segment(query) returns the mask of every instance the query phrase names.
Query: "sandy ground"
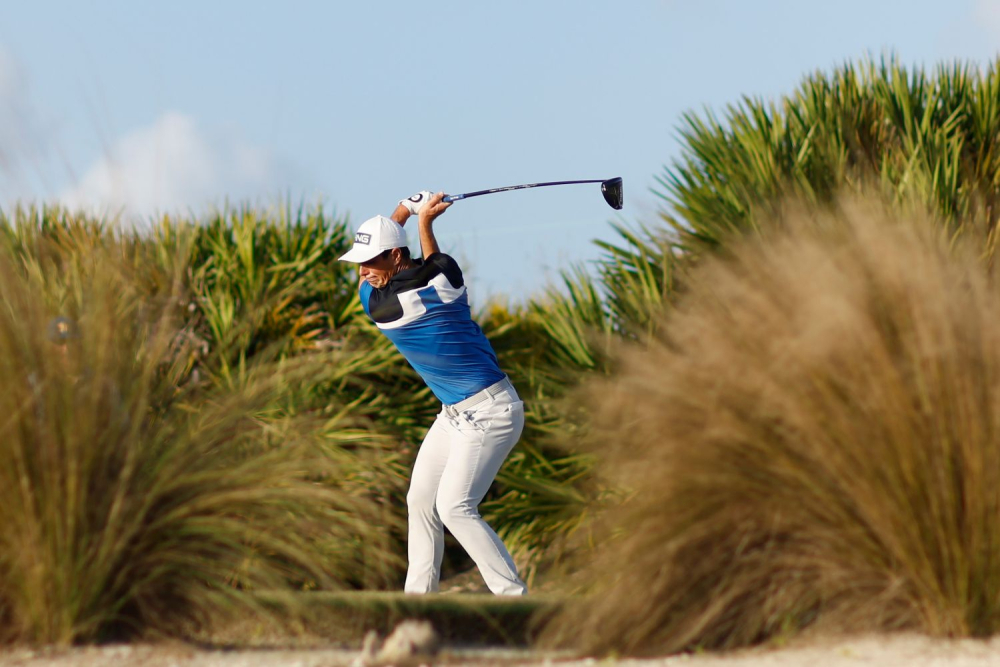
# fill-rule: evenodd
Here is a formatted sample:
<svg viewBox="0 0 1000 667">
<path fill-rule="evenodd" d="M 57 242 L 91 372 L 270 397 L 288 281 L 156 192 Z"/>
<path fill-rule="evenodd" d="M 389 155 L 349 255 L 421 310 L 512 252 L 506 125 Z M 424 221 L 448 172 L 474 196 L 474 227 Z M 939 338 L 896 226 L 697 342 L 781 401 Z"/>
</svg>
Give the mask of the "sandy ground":
<svg viewBox="0 0 1000 667">
<path fill-rule="evenodd" d="M 929 667 L 943 665 L 966 667 L 1000 666 L 1000 640 L 935 640 L 915 635 L 871 636 L 833 640 L 813 641 L 806 645 L 755 649 L 725 654 L 685 655 L 645 660 L 576 660 L 561 656 L 546 656 L 524 651 L 470 650 L 446 650 L 431 662 L 438 664 L 518 665 L 553 665 L 569 667 L 583 667 L 614 664 L 634 667 L 682 665 L 686 667 L 799 667 L 876 665 L 890 667 Z M 335 648 L 297 649 L 205 650 L 182 644 L 160 644 L 79 648 L 47 651 L 12 650 L 0 654 L 0 666 L 51 667 L 123 667 L 135 665 L 154 667 L 328 667 L 350 666 L 358 657 L 360 652 Z"/>
</svg>

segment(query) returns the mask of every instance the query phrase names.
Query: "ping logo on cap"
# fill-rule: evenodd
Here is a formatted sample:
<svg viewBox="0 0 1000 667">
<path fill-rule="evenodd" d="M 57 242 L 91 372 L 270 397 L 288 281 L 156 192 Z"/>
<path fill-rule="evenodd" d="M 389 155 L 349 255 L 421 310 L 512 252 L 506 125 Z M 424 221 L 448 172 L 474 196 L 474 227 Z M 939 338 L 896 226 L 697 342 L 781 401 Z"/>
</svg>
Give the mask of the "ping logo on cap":
<svg viewBox="0 0 1000 667">
<path fill-rule="evenodd" d="M 357 243 L 367 245 L 369 244 L 371 239 L 371 235 L 366 233 L 361 233 L 356 233 L 354 241 Z"/>
</svg>

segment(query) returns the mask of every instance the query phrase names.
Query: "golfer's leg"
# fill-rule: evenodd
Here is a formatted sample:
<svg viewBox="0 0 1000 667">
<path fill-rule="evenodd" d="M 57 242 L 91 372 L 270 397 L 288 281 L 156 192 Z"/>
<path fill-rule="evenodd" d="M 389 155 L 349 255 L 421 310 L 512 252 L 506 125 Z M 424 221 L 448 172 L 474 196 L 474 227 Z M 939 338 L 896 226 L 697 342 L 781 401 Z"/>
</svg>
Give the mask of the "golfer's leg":
<svg viewBox="0 0 1000 667">
<path fill-rule="evenodd" d="M 521 401 L 500 400 L 483 408 L 467 422 L 459 421 L 458 429 L 448 428 L 452 441 L 448 461 L 441 479 L 437 497 L 438 511 L 445 525 L 477 565 L 489 589 L 496 595 L 525 595 L 527 590 L 507 549 L 495 532 L 479 515 L 478 506 L 488 490 L 503 462 L 518 440 L 524 425 L 523 405 Z"/>
<path fill-rule="evenodd" d="M 448 458 L 449 446 L 448 434 L 443 430 L 444 419 L 440 414 L 425 437 L 416 457 L 407 495 L 408 521 L 408 567 L 404 590 L 408 593 L 425 593 L 438 591 L 440 571 L 444 548 L 442 523 L 436 507 L 436 499 L 439 483 Z"/>
</svg>

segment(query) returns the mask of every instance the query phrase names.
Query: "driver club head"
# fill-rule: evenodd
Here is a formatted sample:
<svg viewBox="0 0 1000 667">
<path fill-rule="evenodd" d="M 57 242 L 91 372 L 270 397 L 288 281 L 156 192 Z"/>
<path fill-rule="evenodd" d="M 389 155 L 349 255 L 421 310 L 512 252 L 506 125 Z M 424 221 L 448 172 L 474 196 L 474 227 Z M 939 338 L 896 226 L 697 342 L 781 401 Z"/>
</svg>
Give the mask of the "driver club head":
<svg viewBox="0 0 1000 667">
<path fill-rule="evenodd" d="M 613 209 L 620 210 L 623 208 L 623 183 L 621 177 L 618 177 L 606 180 L 601 183 L 601 190 L 605 200 Z"/>
</svg>

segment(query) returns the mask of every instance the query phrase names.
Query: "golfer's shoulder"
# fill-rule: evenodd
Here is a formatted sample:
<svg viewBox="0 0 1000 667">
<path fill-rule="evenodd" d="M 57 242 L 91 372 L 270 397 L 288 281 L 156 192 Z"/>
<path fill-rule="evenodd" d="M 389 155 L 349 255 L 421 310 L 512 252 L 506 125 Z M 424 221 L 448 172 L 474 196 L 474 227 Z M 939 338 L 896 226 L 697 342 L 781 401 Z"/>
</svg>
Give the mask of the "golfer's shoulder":
<svg viewBox="0 0 1000 667">
<path fill-rule="evenodd" d="M 424 261 L 424 265 L 431 268 L 434 272 L 444 274 L 455 287 L 460 286 L 463 282 L 461 269 L 454 258 L 444 253 L 438 252 L 427 256 Z"/>
<path fill-rule="evenodd" d="M 439 268 L 458 267 L 457 261 L 451 256 L 442 252 L 435 252 L 427 256 L 424 260 L 425 264 Z"/>
</svg>

